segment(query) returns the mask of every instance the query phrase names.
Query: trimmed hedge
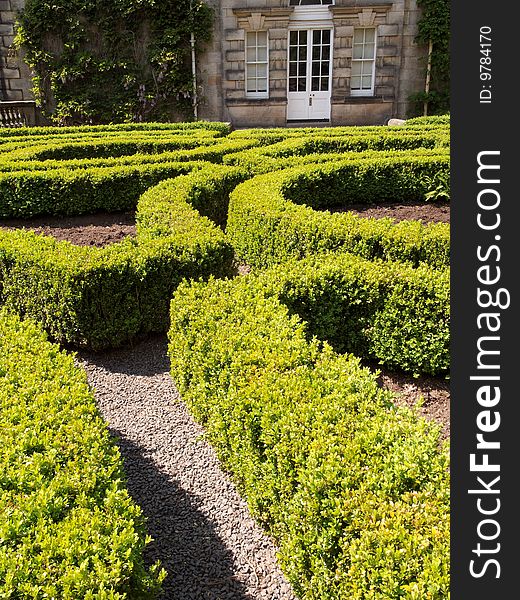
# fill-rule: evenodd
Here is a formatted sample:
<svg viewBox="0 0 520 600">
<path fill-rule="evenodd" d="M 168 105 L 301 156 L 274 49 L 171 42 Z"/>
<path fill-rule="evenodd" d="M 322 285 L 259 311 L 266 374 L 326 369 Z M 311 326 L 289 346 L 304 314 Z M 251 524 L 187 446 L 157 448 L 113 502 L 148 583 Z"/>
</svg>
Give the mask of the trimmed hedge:
<svg viewBox="0 0 520 600">
<path fill-rule="evenodd" d="M 94 399 L 84 372 L 74 366 L 73 359 L 48 342 L 39 328 L 29 321 L 22 321 L 2 310 L 0 314 L 0 451 L 3 468 L 0 484 L 0 595 L 4 598 L 54 598 L 62 600 L 97 599 L 137 599 L 155 597 L 165 573 L 156 565 L 148 571 L 143 564 L 142 552 L 147 543 L 141 511 L 132 501 L 124 487 L 121 457 L 97 411 Z"/>
<path fill-rule="evenodd" d="M 180 286 L 172 298 L 169 352 L 172 376 L 195 417 L 204 425 L 210 442 L 233 475 L 252 510 L 278 543 L 281 564 L 301 600 L 427 599 L 444 600 L 449 594 L 449 510 L 448 451 L 439 447 L 438 428 L 405 409 L 391 405 L 389 393 L 379 389 L 375 377 L 352 356 L 335 354 L 328 345 L 309 338 L 305 324 L 267 290 L 261 278 L 244 277 L 234 280 Z"/>
<path fill-rule="evenodd" d="M 296 313 L 306 322 L 311 333 L 329 342 L 338 352 L 350 352 L 361 358 L 374 360 L 387 367 L 417 374 L 447 374 L 450 362 L 450 325 L 449 270 L 440 271 L 425 265 L 415 268 L 402 263 L 371 261 L 348 254 L 320 254 L 301 261 L 290 261 L 266 271 L 259 278 L 258 287 L 276 295 L 289 309 L 291 313 Z"/>
<path fill-rule="evenodd" d="M 391 158 L 380 160 L 345 160 L 326 165 L 309 165 L 255 177 L 239 185 L 231 194 L 227 228 L 227 232 L 239 258 L 256 267 L 265 267 L 293 258 L 302 258 L 308 255 L 328 250 L 348 251 L 366 258 L 382 258 L 388 260 L 408 261 L 415 265 L 425 262 L 435 267 L 446 267 L 449 263 L 449 226 L 445 224 L 423 224 L 417 221 L 403 221 L 395 224 L 392 219 L 365 219 L 350 213 L 333 214 L 313 210 L 359 202 L 367 204 L 384 201 L 424 200 L 433 183 L 444 179 L 447 186 L 449 169 L 449 157 Z"/>
<path fill-rule="evenodd" d="M 0 172 L 9 172 L 33 170 L 42 171 L 60 169 L 83 169 L 105 167 L 140 165 L 154 163 L 165 163 L 191 161 L 206 161 L 218 163 L 229 153 L 236 153 L 256 146 L 259 142 L 243 140 L 230 141 L 224 140 L 211 145 L 156 154 L 134 154 L 111 158 L 74 159 L 66 160 L 48 160 L 0 161 Z"/>
<path fill-rule="evenodd" d="M 81 247 L 30 232 L 0 230 L 0 302 L 21 315 L 28 315 L 38 320 L 54 339 L 63 343 L 95 349 L 117 346 L 140 334 L 167 330 L 168 324 L 168 303 L 174 290 L 183 278 L 204 278 L 211 274 L 225 276 L 232 274 L 233 250 L 220 228 L 188 204 L 192 199 L 188 194 L 182 195 L 183 178 L 161 183 L 147 191 L 137 212 L 138 234 L 136 239 L 127 238 L 121 242 L 102 248 Z M 157 208 L 157 217 L 150 218 L 149 211 Z M 207 174 L 201 173 L 201 179 L 207 178 Z"/>
<path fill-rule="evenodd" d="M 0 217 L 29 217 L 39 215 L 75 215 L 92 213 L 98 211 L 117 211 L 134 209 L 142 193 L 162 180 L 175 177 L 203 167 L 209 163 L 201 162 L 178 162 L 70 170 L 65 168 L 45 171 L 18 171 L 11 173 L 0 173 Z"/>
<path fill-rule="evenodd" d="M 303 154 L 299 153 L 305 150 L 305 146 L 301 140 L 292 140 L 290 145 L 283 141 L 284 149 L 283 156 L 271 155 L 270 150 L 275 148 L 275 146 L 282 147 L 282 143 L 262 148 L 250 148 L 242 151 L 230 152 L 223 156 L 222 161 L 225 164 L 244 167 L 256 175 L 309 164 L 328 163 L 350 160 L 358 161 L 369 160 L 378 160 L 396 158 L 413 160 L 420 157 L 449 157 L 449 149 L 444 147 L 430 148 L 420 148 L 412 150 L 367 150 L 362 152 L 354 151 L 343 151 Z"/>
<path fill-rule="evenodd" d="M 144 123 L 131 123 L 104 125 L 88 125 L 61 127 L 52 126 L 46 127 L 39 127 L 4 128 L 0 130 L 0 140 L 4 138 L 12 138 L 40 136 L 48 136 L 53 137 L 70 134 L 78 135 L 82 134 L 95 133 L 121 132 L 136 131 L 141 132 L 146 131 L 179 132 L 177 131 L 194 132 L 198 130 L 205 130 L 214 131 L 222 135 L 226 135 L 230 133 L 230 123 L 203 121 L 197 122 L 169 123 L 156 122 Z"/>
</svg>

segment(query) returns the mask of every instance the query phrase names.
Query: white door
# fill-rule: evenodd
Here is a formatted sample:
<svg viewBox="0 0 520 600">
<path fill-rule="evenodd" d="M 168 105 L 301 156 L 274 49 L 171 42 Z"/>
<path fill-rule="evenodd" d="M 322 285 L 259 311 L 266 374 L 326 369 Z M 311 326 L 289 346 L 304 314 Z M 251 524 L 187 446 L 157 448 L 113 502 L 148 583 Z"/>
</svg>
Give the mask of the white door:
<svg viewBox="0 0 520 600">
<path fill-rule="evenodd" d="M 331 29 L 298 29 L 289 32 L 288 58 L 288 100 L 287 119 L 300 121 L 309 120 L 329 120 L 331 103 L 331 43 L 332 33 Z"/>
</svg>

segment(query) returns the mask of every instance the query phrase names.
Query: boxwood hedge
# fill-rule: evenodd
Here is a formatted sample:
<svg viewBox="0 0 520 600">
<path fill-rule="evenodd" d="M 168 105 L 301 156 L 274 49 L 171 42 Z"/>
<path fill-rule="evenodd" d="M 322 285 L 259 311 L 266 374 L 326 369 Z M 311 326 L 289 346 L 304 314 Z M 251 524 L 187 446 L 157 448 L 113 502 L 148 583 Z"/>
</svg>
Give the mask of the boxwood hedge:
<svg viewBox="0 0 520 600">
<path fill-rule="evenodd" d="M 147 542 L 141 510 L 132 502 L 124 486 L 121 457 L 98 413 L 84 373 L 74 365 L 72 358 L 47 341 L 42 331 L 30 321 L 24 320 L 0 310 L 0 451 L 2 466 L 0 482 L 0 597 L 7 599 L 30 598 L 53 598 L 62 600 L 97 599 L 134 599 L 155 597 L 164 574 L 157 564 L 150 571 L 144 567 L 142 553 Z"/>
<path fill-rule="evenodd" d="M 180 178 L 166 181 L 147 191 L 143 196 L 137 210 L 138 237 L 100 248 L 82 247 L 25 231 L 0 230 L 0 302 L 22 315 L 28 315 L 39 321 L 54 339 L 63 343 L 99 349 L 119 345 L 139 334 L 166 330 L 168 323 L 168 303 L 173 291 L 182 279 L 206 277 L 211 273 L 217 276 L 231 275 L 233 267 L 233 250 L 220 228 L 190 205 L 198 197 L 183 192 L 184 179 Z M 226 168 L 226 175 L 231 182 L 239 170 Z M 207 178 L 209 173 L 201 173 L 201 178 Z"/>
<path fill-rule="evenodd" d="M 332 214 L 315 210 L 358 203 L 367 204 L 384 201 L 424 200 L 434 180 L 448 186 L 449 156 L 400 158 L 371 159 L 336 161 L 330 164 L 307 165 L 255 177 L 239 185 L 231 194 L 227 230 L 228 235 L 239 257 L 255 267 L 262 267 L 326 250 L 344 250 L 369 258 L 409 261 L 415 265 L 424 262 L 436 267 L 446 267 L 449 263 L 449 226 L 445 224 L 423 224 L 418 221 L 404 221 L 396 223 L 391 219 L 365 219 L 350 213 Z"/>
<path fill-rule="evenodd" d="M 359 365 L 359 358 L 336 354 L 329 345 L 310 337 L 305 323 L 266 288 L 263 278 L 244 277 L 233 281 L 213 281 L 208 284 L 182 284 L 172 297 L 169 351 L 172 376 L 194 415 L 205 426 L 208 438 L 235 479 L 251 509 L 278 543 L 281 564 L 301 600 L 387 599 L 444 600 L 449 594 L 449 493 L 447 448 L 439 446 L 438 428 L 407 409 L 394 407 L 388 394 L 378 387 L 375 375 Z M 320 288 L 307 281 L 308 289 Z"/>
</svg>

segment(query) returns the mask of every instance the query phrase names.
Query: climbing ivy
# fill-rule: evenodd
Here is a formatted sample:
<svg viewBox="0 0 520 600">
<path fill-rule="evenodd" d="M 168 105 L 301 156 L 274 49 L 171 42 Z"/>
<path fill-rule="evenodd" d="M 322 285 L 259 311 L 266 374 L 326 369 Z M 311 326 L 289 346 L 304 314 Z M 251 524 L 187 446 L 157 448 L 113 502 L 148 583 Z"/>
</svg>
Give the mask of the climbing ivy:
<svg viewBox="0 0 520 600">
<path fill-rule="evenodd" d="M 18 17 L 16 45 L 24 50 L 24 59 L 34 72 L 33 85 L 36 98 L 46 115 L 54 121 L 63 124 L 164 120 L 177 117 L 190 118 L 193 93 L 190 36 L 194 32 L 197 49 L 210 38 L 212 26 L 212 10 L 201 0 L 27 0 L 25 7 Z"/>
<path fill-rule="evenodd" d="M 428 101 L 430 114 L 442 113 L 449 110 L 450 70 L 450 57 L 449 53 L 450 33 L 450 6 L 451 0 L 416 0 L 418 5 L 422 10 L 422 15 L 418 24 L 418 35 L 416 39 L 419 43 L 428 44 L 431 39 L 433 43 L 433 48 L 431 70 L 430 91 L 428 95 L 424 92 L 414 95 L 413 99 L 422 106 L 423 102 Z"/>
</svg>

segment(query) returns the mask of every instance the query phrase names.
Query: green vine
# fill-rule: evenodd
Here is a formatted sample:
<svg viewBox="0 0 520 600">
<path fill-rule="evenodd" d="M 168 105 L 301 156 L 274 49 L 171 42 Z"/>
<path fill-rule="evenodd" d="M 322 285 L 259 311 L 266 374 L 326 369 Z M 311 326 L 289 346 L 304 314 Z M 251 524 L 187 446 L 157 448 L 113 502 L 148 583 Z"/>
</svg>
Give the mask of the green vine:
<svg viewBox="0 0 520 600">
<path fill-rule="evenodd" d="M 27 0 L 24 10 L 18 15 L 16 45 L 25 51 L 25 60 L 32 69 L 35 97 L 47 116 L 60 124 L 167 120 L 177 117 L 190 118 L 193 93 L 190 36 L 194 32 L 197 50 L 210 38 L 212 26 L 212 10 L 201 0 Z"/>
<path fill-rule="evenodd" d="M 433 44 L 430 87 L 429 93 L 422 92 L 414 95 L 412 99 L 422 108 L 424 101 L 429 103 L 429 114 L 439 114 L 449 111 L 450 69 L 450 56 L 449 52 L 450 34 L 450 0 L 417 0 L 417 4 L 422 10 L 422 15 L 418 24 L 418 31 L 417 42 L 427 45 L 431 40 Z"/>
</svg>

